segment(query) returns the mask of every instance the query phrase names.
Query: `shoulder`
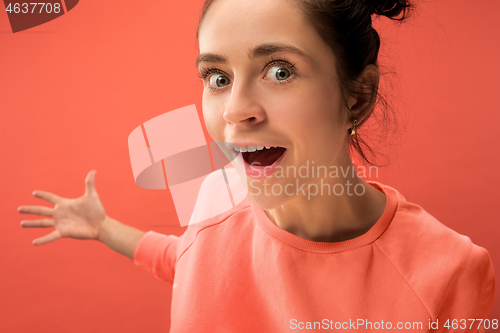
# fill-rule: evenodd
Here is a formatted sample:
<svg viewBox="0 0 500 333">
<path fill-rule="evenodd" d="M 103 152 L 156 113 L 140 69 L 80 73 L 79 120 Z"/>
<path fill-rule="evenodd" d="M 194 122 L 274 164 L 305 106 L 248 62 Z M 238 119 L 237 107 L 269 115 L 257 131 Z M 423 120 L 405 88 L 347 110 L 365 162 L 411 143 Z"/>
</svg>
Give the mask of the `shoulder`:
<svg viewBox="0 0 500 333">
<path fill-rule="evenodd" d="M 419 205 L 408 201 L 400 192 L 393 188 L 384 184 L 376 183 L 380 187 L 381 187 L 386 195 L 391 197 L 396 202 L 396 209 L 392 219 L 387 229 L 376 242 L 378 246 L 390 252 L 394 249 L 405 249 L 411 253 L 416 252 L 411 255 L 426 257 L 429 261 L 431 257 L 435 260 L 452 256 L 457 257 L 464 257 L 471 248 L 473 244 L 468 236 L 462 235 L 443 224 Z"/>
<path fill-rule="evenodd" d="M 206 225 L 212 223 L 217 223 L 220 219 L 225 217 L 227 212 L 230 212 L 246 198 L 248 192 L 235 168 L 223 168 L 215 171 L 207 175 L 201 184 L 196 201 L 195 205 L 192 212 L 189 225 L 199 224 Z"/>
<path fill-rule="evenodd" d="M 421 300 L 434 318 L 445 309 L 454 313 L 460 312 L 460 306 L 467 312 L 474 307 L 483 309 L 491 308 L 496 286 L 495 281 L 495 273 L 490 256 L 487 250 L 473 243 L 469 237 L 462 235 L 443 224 L 417 204 L 409 202 L 396 190 L 386 185 L 382 185 L 385 191 L 392 191 L 398 198 L 397 208 L 389 227 L 374 244 L 392 263 Z M 466 310 L 467 305 L 463 302 L 469 302 L 470 309 Z"/>
<path fill-rule="evenodd" d="M 246 188 L 237 172 L 235 168 L 225 168 L 224 170 L 220 169 L 208 175 L 202 183 L 192 215 L 190 223 L 182 236 L 181 242 L 178 251 L 178 258 L 184 254 L 195 242 L 200 243 L 205 236 L 210 235 L 214 237 L 220 237 L 222 233 L 231 233 L 230 237 L 235 237 L 233 228 L 238 230 L 244 225 L 240 222 L 248 221 L 252 218 L 250 200 L 248 196 Z M 238 221 L 237 225 L 232 222 Z M 220 234 L 217 236 L 212 234 Z"/>
<path fill-rule="evenodd" d="M 392 247 L 403 248 L 409 250 L 418 248 L 418 253 L 433 254 L 435 259 L 442 255 L 445 257 L 452 255 L 456 257 L 465 257 L 472 248 L 473 244 L 469 237 L 460 234 L 442 223 L 420 206 L 420 205 L 407 201 L 404 196 L 395 189 L 387 185 L 377 184 L 382 187 L 385 193 L 396 198 L 397 202 L 395 213 L 387 229 L 382 235 L 376 245 L 387 248 L 388 250 Z"/>
<path fill-rule="evenodd" d="M 253 216 L 251 212 L 251 206 L 248 197 L 233 208 L 223 213 L 199 223 L 188 226 L 181 238 L 180 244 L 177 250 L 177 258 L 179 259 L 188 251 L 192 252 L 191 248 L 195 245 L 199 252 L 219 247 L 218 251 L 227 251 L 227 247 L 228 241 L 246 238 L 248 229 L 253 226 L 252 220 Z"/>
</svg>

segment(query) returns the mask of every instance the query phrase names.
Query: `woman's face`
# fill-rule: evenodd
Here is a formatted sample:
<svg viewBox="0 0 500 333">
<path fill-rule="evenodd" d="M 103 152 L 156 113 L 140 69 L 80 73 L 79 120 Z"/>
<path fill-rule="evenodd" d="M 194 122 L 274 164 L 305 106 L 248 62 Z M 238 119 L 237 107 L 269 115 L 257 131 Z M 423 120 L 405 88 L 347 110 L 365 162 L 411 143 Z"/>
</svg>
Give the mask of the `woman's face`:
<svg viewBox="0 0 500 333">
<path fill-rule="evenodd" d="M 200 56 L 197 62 L 200 73 L 204 75 L 203 113 L 207 129 L 215 142 L 228 142 L 243 146 L 249 145 L 278 146 L 286 148 L 278 168 L 267 168 L 266 177 L 259 179 L 251 170 L 246 176 L 249 193 L 254 201 L 262 208 L 269 209 L 279 206 L 297 195 L 297 186 L 311 182 L 309 178 L 294 176 L 292 167 L 298 171 L 301 166 L 323 166 L 340 165 L 345 162 L 347 129 L 351 127 L 343 105 L 333 52 L 322 40 L 311 25 L 306 22 L 301 11 L 293 1 L 279 0 L 217 0 L 208 9 L 200 26 L 199 37 Z M 282 170 L 282 174 L 276 174 L 277 170 Z"/>
</svg>

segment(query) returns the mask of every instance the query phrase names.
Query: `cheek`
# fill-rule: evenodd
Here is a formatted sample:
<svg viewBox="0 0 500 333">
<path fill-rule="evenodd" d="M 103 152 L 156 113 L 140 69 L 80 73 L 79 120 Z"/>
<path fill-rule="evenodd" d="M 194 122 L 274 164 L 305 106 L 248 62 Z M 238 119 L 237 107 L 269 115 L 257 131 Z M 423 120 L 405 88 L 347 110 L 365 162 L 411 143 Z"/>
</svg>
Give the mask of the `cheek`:
<svg viewBox="0 0 500 333">
<path fill-rule="evenodd" d="M 223 129 L 222 115 L 220 112 L 221 108 L 219 108 L 215 102 L 204 97 L 203 98 L 202 104 L 203 116 L 204 122 L 208 132 L 212 138 L 216 141 L 223 141 L 223 133 L 224 127 Z"/>
<path fill-rule="evenodd" d="M 319 86 L 311 86 L 310 89 L 298 91 L 287 101 L 287 114 L 289 124 L 296 128 L 308 133 L 319 133 L 323 131 L 337 131 L 341 124 L 340 123 L 339 115 L 340 111 L 337 96 L 331 96 L 336 93 Z"/>
</svg>

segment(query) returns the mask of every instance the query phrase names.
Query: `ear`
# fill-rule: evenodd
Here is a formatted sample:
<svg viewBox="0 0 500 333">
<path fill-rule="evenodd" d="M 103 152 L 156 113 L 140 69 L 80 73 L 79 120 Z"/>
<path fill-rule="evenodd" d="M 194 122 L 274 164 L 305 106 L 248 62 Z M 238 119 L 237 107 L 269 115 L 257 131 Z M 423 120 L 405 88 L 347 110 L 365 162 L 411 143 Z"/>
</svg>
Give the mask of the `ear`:
<svg viewBox="0 0 500 333">
<path fill-rule="evenodd" d="M 352 122 L 356 119 L 359 125 L 369 115 L 372 110 L 376 100 L 379 82 L 379 73 L 377 67 L 372 64 L 366 66 L 357 79 L 357 92 L 355 96 L 350 96 L 348 100 L 348 105 L 351 105 L 349 115 L 347 120 L 346 129 L 352 128 Z"/>
</svg>

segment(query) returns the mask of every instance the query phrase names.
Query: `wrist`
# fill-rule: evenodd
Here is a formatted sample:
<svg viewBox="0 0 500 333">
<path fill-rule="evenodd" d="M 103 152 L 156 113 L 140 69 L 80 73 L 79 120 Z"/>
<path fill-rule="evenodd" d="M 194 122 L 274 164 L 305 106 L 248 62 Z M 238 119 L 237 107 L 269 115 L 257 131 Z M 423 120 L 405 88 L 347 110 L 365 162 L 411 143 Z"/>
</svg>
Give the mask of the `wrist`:
<svg viewBox="0 0 500 333">
<path fill-rule="evenodd" d="M 106 216 L 101 225 L 97 236 L 96 240 L 103 242 L 101 243 L 106 243 L 106 239 L 108 239 L 108 236 L 113 223 L 114 222 L 113 219 L 106 215 Z"/>
</svg>

